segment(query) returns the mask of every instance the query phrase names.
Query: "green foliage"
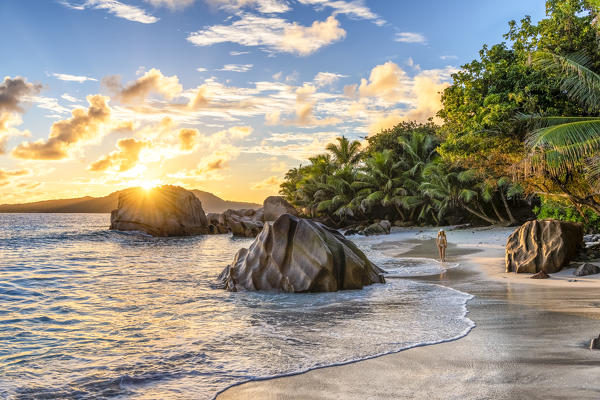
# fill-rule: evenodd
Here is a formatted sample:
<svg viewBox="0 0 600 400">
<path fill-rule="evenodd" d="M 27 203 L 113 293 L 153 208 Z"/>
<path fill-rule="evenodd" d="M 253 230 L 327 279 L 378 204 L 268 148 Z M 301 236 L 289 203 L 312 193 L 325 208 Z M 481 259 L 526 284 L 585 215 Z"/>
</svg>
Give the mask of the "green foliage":
<svg viewBox="0 0 600 400">
<path fill-rule="evenodd" d="M 367 138 L 365 147 L 342 136 L 325 148 L 329 153 L 310 158 L 310 164 L 289 170 L 281 187 L 281 193 L 291 202 L 312 216 L 326 216 L 340 223 L 371 218 L 380 214 L 415 224 L 432 223 L 441 224 L 458 211 L 489 223 L 511 224 L 516 222 L 513 212 L 522 196 L 548 195 L 564 195 L 583 219 L 590 218 L 584 210 L 592 209 L 600 214 L 600 196 L 597 183 L 600 176 L 600 76 L 600 0 L 548 0 L 546 4 L 546 17 L 535 25 L 529 17 L 509 22 L 509 31 L 504 37 L 509 42 L 483 46 L 477 59 L 466 64 L 452 76 L 452 84 L 442 92 L 442 109 L 437 113 L 443 124 L 404 122 Z M 540 215 L 549 213 L 547 207 L 539 209 Z"/>
<path fill-rule="evenodd" d="M 534 207 L 533 211 L 539 219 L 551 218 L 566 221 L 579 222 L 583 224 L 586 232 L 600 232 L 600 214 L 596 213 L 589 209 L 578 210 L 575 206 L 567 202 L 555 200 L 544 197 L 541 202 L 541 205 Z"/>
</svg>

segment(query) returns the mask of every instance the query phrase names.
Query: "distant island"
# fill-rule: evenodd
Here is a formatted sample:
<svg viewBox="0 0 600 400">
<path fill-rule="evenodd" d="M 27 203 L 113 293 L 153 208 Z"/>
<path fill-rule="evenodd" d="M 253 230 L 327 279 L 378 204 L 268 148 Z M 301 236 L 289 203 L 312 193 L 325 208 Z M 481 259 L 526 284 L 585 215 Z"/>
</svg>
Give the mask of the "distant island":
<svg viewBox="0 0 600 400">
<path fill-rule="evenodd" d="M 103 197 L 95 197 L 87 196 L 78 198 L 49 200 L 22 204 L 4 204 L 0 205 L 0 213 L 108 213 L 117 208 L 118 197 L 121 191 L 117 191 Z M 191 191 L 199 198 L 206 213 L 221 213 L 229 209 L 258 209 L 263 205 L 246 202 L 240 202 L 224 200 L 211 193 L 195 189 Z"/>
</svg>

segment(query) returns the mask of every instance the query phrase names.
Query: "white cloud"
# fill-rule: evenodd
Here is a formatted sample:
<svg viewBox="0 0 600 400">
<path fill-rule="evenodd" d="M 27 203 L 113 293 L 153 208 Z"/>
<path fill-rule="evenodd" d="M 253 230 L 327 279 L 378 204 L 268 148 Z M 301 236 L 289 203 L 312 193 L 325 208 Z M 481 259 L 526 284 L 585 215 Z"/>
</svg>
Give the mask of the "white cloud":
<svg viewBox="0 0 600 400">
<path fill-rule="evenodd" d="M 173 10 L 177 9 L 181 9 L 189 6 L 193 4 L 195 0 L 144 0 L 147 2 L 151 4 L 156 7 L 160 7 L 162 6 L 167 7 Z"/>
<path fill-rule="evenodd" d="M 232 56 L 237 56 L 241 55 L 250 54 L 250 52 L 248 51 L 231 51 L 230 54 Z"/>
<path fill-rule="evenodd" d="M 330 16 L 324 21 L 314 21 L 311 26 L 303 26 L 296 23 L 291 23 L 284 19 L 272 17 L 265 17 L 249 14 L 240 14 L 240 18 L 229 25 L 214 25 L 193 33 L 188 36 L 187 40 L 198 46 L 209 46 L 214 44 L 228 42 L 236 43 L 246 46 L 262 46 L 270 51 L 294 53 L 299 55 L 306 56 L 325 46 L 344 38 L 346 33 L 334 16 Z"/>
<path fill-rule="evenodd" d="M 457 59 L 458 57 L 454 55 L 444 55 L 440 56 L 440 59 L 445 60 L 450 60 Z"/>
<path fill-rule="evenodd" d="M 204 72 L 208 71 L 207 69 L 202 67 L 199 67 L 195 70 L 199 72 Z"/>
<path fill-rule="evenodd" d="M 318 87 L 322 87 L 324 86 L 333 84 L 335 82 L 340 78 L 347 77 L 346 75 L 339 74 L 328 72 L 319 72 L 315 77 L 313 81 L 317 86 Z"/>
<path fill-rule="evenodd" d="M 246 72 L 252 69 L 253 65 L 254 64 L 227 64 L 222 67 L 219 71 L 240 72 Z"/>
<path fill-rule="evenodd" d="M 291 10 L 286 1 L 284 0 L 206 0 L 211 4 L 215 5 L 222 9 L 232 12 L 237 12 L 243 8 L 252 8 L 262 13 L 272 14 L 273 13 L 283 13 Z"/>
<path fill-rule="evenodd" d="M 394 40 L 397 42 L 408 43 L 415 43 L 424 44 L 428 43 L 426 38 L 423 34 L 411 32 L 397 32 Z"/>
<path fill-rule="evenodd" d="M 74 10 L 97 9 L 102 9 L 120 18 L 126 19 L 130 21 L 148 24 L 157 22 L 159 19 L 148 13 L 141 8 L 134 6 L 122 3 L 116 0 L 87 0 L 81 4 L 74 4 L 64 0 L 59 3 Z"/>
<path fill-rule="evenodd" d="M 64 98 L 62 99 L 75 103 L 80 101 L 76 98 L 72 96 L 67 93 L 65 93 L 61 95 L 61 98 Z"/>
<path fill-rule="evenodd" d="M 363 1 L 357 0 L 348 2 L 340 0 L 297 0 L 302 4 L 317 6 L 317 9 L 332 8 L 335 14 L 345 14 L 352 18 L 372 20 L 379 26 L 383 25 L 387 22 L 380 17 L 380 16 L 373 12 L 366 6 L 365 6 Z"/>
<path fill-rule="evenodd" d="M 97 81 L 97 79 L 89 77 L 76 75 L 57 73 L 52 73 L 51 75 L 57 79 L 64 81 L 68 81 L 82 83 L 88 81 Z"/>
</svg>

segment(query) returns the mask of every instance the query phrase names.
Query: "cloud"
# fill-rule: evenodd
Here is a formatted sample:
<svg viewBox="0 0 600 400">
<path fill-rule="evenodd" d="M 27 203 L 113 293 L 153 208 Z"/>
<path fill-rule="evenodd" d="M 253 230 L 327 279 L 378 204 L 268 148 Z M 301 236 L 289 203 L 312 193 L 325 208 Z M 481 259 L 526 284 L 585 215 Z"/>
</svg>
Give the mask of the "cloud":
<svg viewBox="0 0 600 400">
<path fill-rule="evenodd" d="M 252 69 L 253 65 L 254 64 L 226 64 L 220 69 L 218 70 L 220 71 L 241 72 L 246 72 Z"/>
<path fill-rule="evenodd" d="M 424 44 L 428 43 L 426 38 L 423 34 L 411 32 L 397 32 L 394 39 L 396 42 L 409 43 L 415 43 Z"/>
<path fill-rule="evenodd" d="M 316 87 L 310 84 L 305 83 L 303 86 L 297 88 L 296 91 L 295 118 L 281 120 L 281 115 L 280 111 L 275 111 L 265 114 L 265 123 L 268 125 L 286 125 L 309 126 L 334 125 L 342 122 L 339 118 L 333 117 L 318 119 L 314 116 L 314 109 L 316 102 L 313 98 L 313 96 L 316 92 Z"/>
<path fill-rule="evenodd" d="M 7 112 L 5 111 L 23 113 L 24 111 L 20 104 L 24 97 L 34 95 L 40 92 L 42 88 L 42 85 L 29 83 L 25 78 L 19 77 L 11 78 L 7 76 L 2 83 L 0 81 L 0 112 Z"/>
<path fill-rule="evenodd" d="M 173 10 L 182 9 L 187 7 L 193 4 L 195 0 L 144 0 L 156 7 L 165 7 L 169 8 Z"/>
<path fill-rule="evenodd" d="M 89 77 L 68 74 L 56 73 L 52 73 L 51 75 L 56 78 L 63 81 L 70 81 L 75 82 L 82 83 L 86 81 L 97 81 L 97 79 Z"/>
<path fill-rule="evenodd" d="M 143 103 L 151 93 L 156 93 L 162 95 L 169 100 L 181 93 L 183 89 L 176 75 L 168 77 L 164 76 L 160 70 L 152 68 L 139 78 L 123 87 L 118 76 L 110 76 L 103 78 L 102 82 L 107 88 L 113 92 L 116 98 L 125 103 Z"/>
<path fill-rule="evenodd" d="M 291 9 L 284 0 L 206 0 L 210 3 L 222 9 L 232 12 L 237 12 L 243 8 L 253 8 L 260 12 L 269 14 L 274 13 L 283 13 L 291 10 Z"/>
<path fill-rule="evenodd" d="M 316 6 L 319 9 L 330 8 L 334 9 L 334 14 L 345 14 L 352 18 L 360 19 L 373 20 L 376 25 L 381 26 L 387 22 L 381 18 L 381 17 L 374 13 L 366 6 L 365 6 L 363 1 L 350 1 L 350 2 L 339 0 L 298 0 L 299 3 L 303 4 Z"/>
<path fill-rule="evenodd" d="M 117 17 L 140 23 L 149 24 L 157 22 L 159 19 L 149 14 L 144 10 L 142 8 L 122 3 L 116 0 L 88 0 L 81 4 L 74 4 L 64 0 L 58 2 L 71 9 L 77 10 L 94 9 L 100 9 L 105 10 L 109 13 L 114 15 Z"/>
<path fill-rule="evenodd" d="M 91 95 L 86 97 L 90 107 L 86 110 L 81 108 L 73 109 L 71 118 L 53 123 L 47 140 L 40 139 L 34 142 L 24 142 L 13 149 L 12 155 L 18 158 L 40 160 L 61 160 L 69 157 L 69 152 L 79 144 L 83 142 L 88 142 L 96 139 L 101 136 L 103 127 L 110 122 L 111 111 L 108 105 L 109 98 L 99 95 Z"/>
<path fill-rule="evenodd" d="M 389 113 L 383 112 L 377 112 L 371 115 L 371 123 L 368 128 L 370 134 L 376 133 L 383 129 L 387 129 L 391 128 L 402 121 L 415 120 L 420 122 L 424 122 L 435 115 L 441 107 L 441 93 L 445 88 L 449 86 L 450 75 L 457 70 L 451 67 L 443 69 L 422 71 L 411 80 L 407 96 L 410 101 L 410 107 L 399 110 L 393 110 Z"/>
<path fill-rule="evenodd" d="M 406 86 L 402 84 L 407 78 L 406 72 L 395 63 L 390 61 L 376 66 L 372 69 L 368 80 L 363 78 L 358 89 L 358 94 L 362 97 L 377 97 L 389 102 L 395 103 L 400 101 L 405 98 Z M 345 94 L 352 94 L 357 86 L 350 86 L 345 88 Z"/>
<path fill-rule="evenodd" d="M 444 55 L 440 56 L 440 59 L 445 60 L 450 60 L 457 59 L 459 58 L 455 55 Z"/>
<path fill-rule="evenodd" d="M 21 177 L 24 176 L 31 175 L 31 171 L 27 169 L 12 170 L 8 170 L 1 168 L 0 169 L 0 186 L 3 186 L 12 183 L 11 181 L 15 178 Z"/>
<path fill-rule="evenodd" d="M 317 87 L 321 87 L 333 84 L 334 83 L 340 78 L 346 77 L 348 76 L 344 75 L 328 72 L 320 72 L 315 76 L 314 80 L 313 80 Z"/>
<path fill-rule="evenodd" d="M 345 30 L 341 28 L 334 16 L 330 16 L 324 21 L 314 21 L 311 26 L 303 26 L 296 23 L 291 23 L 282 18 L 264 17 L 248 14 L 241 14 L 239 19 L 228 25 L 215 25 L 193 33 L 188 36 L 187 40 L 198 46 L 208 46 L 219 43 L 230 42 L 236 43 L 246 46 L 263 46 L 271 51 L 292 53 L 303 56 L 311 54 L 323 47 L 344 38 L 346 34 Z"/>
<path fill-rule="evenodd" d="M 254 184 L 251 188 L 251 190 L 276 190 L 278 189 L 280 184 L 281 184 L 281 178 L 276 176 L 271 176 L 267 178 Z"/>
<path fill-rule="evenodd" d="M 80 101 L 76 98 L 72 96 L 67 93 L 65 93 L 61 95 L 61 98 L 70 102 L 77 103 L 75 102 L 79 102 Z"/>
<path fill-rule="evenodd" d="M 180 149 L 183 151 L 191 151 L 195 150 L 199 143 L 200 134 L 197 129 L 191 129 L 187 128 L 180 130 L 178 136 L 180 144 Z"/>
<path fill-rule="evenodd" d="M 119 172 L 125 172 L 135 167 L 140 157 L 140 154 L 143 149 L 150 147 L 150 141 L 138 140 L 134 138 L 119 139 L 116 146 L 119 149 L 112 152 L 106 156 L 101 158 L 89 166 L 88 170 L 95 172 L 102 172 L 110 169 Z"/>
<path fill-rule="evenodd" d="M 169 177 L 183 180 L 192 183 L 199 181 L 212 181 L 225 179 L 223 172 L 229 168 L 229 163 L 240 155 L 240 147 L 232 144 L 234 142 L 245 138 L 252 134 L 253 130 L 250 126 L 235 126 L 228 129 L 219 131 L 211 135 L 203 136 L 199 137 L 200 147 L 208 153 L 203 156 L 195 168 L 188 170 L 182 170 L 174 174 L 170 174 Z"/>
<path fill-rule="evenodd" d="M 19 77 L 11 78 L 6 76 L 4 81 L 0 83 L 0 154 L 6 153 L 6 146 L 10 137 L 21 135 L 26 135 L 29 133 L 20 131 L 15 127 L 22 123 L 21 113 L 25 111 L 21 105 L 23 101 L 40 92 L 42 85 L 29 83 L 25 78 Z"/>
<path fill-rule="evenodd" d="M 230 51 L 230 55 L 233 56 L 237 56 L 241 55 L 250 54 L 250 52 L 248 51 Z"/>
</svg>

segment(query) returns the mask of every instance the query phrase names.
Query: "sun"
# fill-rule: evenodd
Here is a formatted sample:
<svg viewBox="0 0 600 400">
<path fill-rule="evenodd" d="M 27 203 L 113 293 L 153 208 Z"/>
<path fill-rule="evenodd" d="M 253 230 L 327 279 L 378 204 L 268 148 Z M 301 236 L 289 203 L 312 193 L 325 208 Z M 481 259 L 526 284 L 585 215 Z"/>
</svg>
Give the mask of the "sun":
<svg viewBox="0 0 600 400">
<path fill-rule="evenodd" d="M 138 180 L 134 182 L 134 186 L 137 186 L 141 188 L 145 191 L 148 192 L 157 187 L 161 185 L 161 182 L 157 180 Z"/>
<path fill-rule="evenodd" d="M 156 185 L 154 182 L 146 181 L 140 183 L 140 187 L 146 191 L 149 191 L 155 187 Z"/>
</svg>

